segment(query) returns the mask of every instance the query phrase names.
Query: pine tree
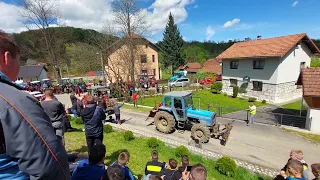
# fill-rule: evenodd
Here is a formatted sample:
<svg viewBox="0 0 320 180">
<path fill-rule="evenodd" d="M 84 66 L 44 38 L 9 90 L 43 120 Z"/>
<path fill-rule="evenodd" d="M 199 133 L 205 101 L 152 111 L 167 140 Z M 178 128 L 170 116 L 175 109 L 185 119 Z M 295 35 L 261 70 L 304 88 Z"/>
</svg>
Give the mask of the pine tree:
<svg viewBox="0 0 320 180">
<path fill-rule="evenodd" d="M 160 48 L 162 56 L 162 62 L 164 67 L 166 68 L 171 67 L 172 73 L 173 75 L 175 68 L 176 70 L 179 66 L 184 64 L 184 59 L 182 56 L 183 49 L 182 51 L 183 43 L 184 43 L 181 35 L 179 30 L 177 26 L 174 22 L 174 18 L 170 12 L 169 17 L 169 19 L 164 32 L 164 36 L 163 40 L 160 45 Z"/>
</svg>

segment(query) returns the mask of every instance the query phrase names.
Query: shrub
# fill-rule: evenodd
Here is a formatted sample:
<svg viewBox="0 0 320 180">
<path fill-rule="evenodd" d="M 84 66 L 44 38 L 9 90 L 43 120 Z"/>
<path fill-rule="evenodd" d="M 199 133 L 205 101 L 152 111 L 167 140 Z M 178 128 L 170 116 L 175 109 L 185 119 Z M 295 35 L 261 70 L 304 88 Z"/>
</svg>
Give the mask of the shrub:
<svg viewBox="0 0 320 180">
<path fill-rule="evenodd" d="M 211 89 L 211 92 L 215 94 L 217 94 L 219 92 L 215 89 Z"/>
<path fill-rule="evenodd" d="M 228 94 L 226 93 L 222 94 L 225 96 L 228 96 Z"/>
<path fill-rule="evenodd" d="M 81 117 L 77 117 L 76 119 L 75 117 L 75 123 L 78 124 L 84 124 L 84 123 Z"/>
<path fill-rule="evenodd" d="M 255 102 L 257 99 L 253 97 L 250 97 L 248 100 L 248 102 Z"/>
<path fill-rule="evenodd" d="M 222 91 L 223 83 L 221 82 L 215 82 L 211 87 L 211 88 L 216 90 L 218 92 Z"/>
<path fill-rule="evenodd" d="M 174 150 L 176 157 L 181 157 L 185 155 L 189 155 L 190 154 L 189 150 L 184 146 L 183 145 L 176 147 Z"/>
<path fill-rule="evenodd" d="M 241 100 L 244 100 L 244 98 L 242 97 L 238 98 Z"/>
<path fill-rule="evenodd" d="M 157 139 L 153 137 L 152 137 L 148 139 L 147 142 L 148 147 L 153 149 L 157 148 L 160 144 L 160 141 Z"/>
<path fill-rule="evenodd" d="M 262 100 L 263 105 L 264 104 L 268 102 L 266 100 Z"/>
<path fill-rule="evenodd" d="M 216 168 L 220 173 L 229 177 L 234 177 L 235 175 L 236 170 L 237 166 L 234 160 L 228 157 L 220 157 L 222 158 L 218 159 L 216 164 Z"/>
<path fill-rule="evenodd" d="M 239 93 L 243 94 L 247 93 L 246 89 L 241 89 L 240 87 L 239 92 Z"/>
<path fill-rule="evenodd" d="M 66 115 L 66 116 L 70 122 L 71 121 L 75 119 L 69 114 Z"/>
<path fill-rule="evenodd" d="M 236 98 L 238 95 L 239 91 L 239 87 L 237 86 L 233 86 L 233 96 L 231 97 Z"/>
<path fill-rule="evenodd" d="M 124 136 L 124 138 L 126 141 L 130 141 L 135 139 L 135 136 L 134 136 L 132 131 L 125 131 Z"/>
<path fill-rule="evenodd" d="M 113 127 L 109 124 L 105 125 L 104 124 L 103 130 L 105 133 L 109 133 L 113 131 Z"/>
</svg>

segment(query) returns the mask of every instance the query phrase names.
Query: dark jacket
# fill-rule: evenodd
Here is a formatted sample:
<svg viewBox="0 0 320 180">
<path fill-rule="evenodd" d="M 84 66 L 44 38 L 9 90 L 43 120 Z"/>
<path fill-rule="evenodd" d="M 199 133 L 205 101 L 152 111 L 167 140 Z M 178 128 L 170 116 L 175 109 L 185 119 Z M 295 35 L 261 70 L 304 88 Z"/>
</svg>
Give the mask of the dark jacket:
<svg viewBox="0 0 320 180">
<path fill-rule="evenodd" d="M 160 172 L 160 176 L 164 176 L 164 180 L 172 180 L 174 177 L 175 170 L 176 171 L 178 170 L 174 169 L 169 169 L 165 168 Z"/>
<path fill-rule="evenodd" d="M 0 179 L 22 179 L 23 177 L 32 179 L 44 179 L 51 180 L 62 179 L 60 180 L 70 179 L 68 160 L 65 150 L 55 134 L 50 120 L 48 116 L 41 107 L 37 100 L 27 93 L 20 90 L 20 87 L 11 82 L 5 75 L 0 72 L 0 124 Z"/>
<path fill-rule="evenodd" d="M 163 168 L 164 170 L 165 166 L 165 163 L 161 162 L 160 162 L 157 160 L 154 160 L 147 162 L 145 169 L 145 175 L 151 174 L 154 175 L 159 175 Z"/>
<path fill-rule="evenodd" d="M 85 131 L 87 136 L 99 136 L 103 134 L 103 125 L 102 120 L 106 120 L 106 116 L 102 108 L 98 106 L 95 104 L 89 104 L 88 107 L 85 108 L 81 110 L 81 116 L 83 121 L 85 125 Z"/>
<path fill-rule="evenodd" d="M 91 164 L 88 159 L 84 159 L 80 161 L 76 167 L 73 172 L 72 176 L 72 180 L 101 180 L 101 179 L 104 174 L 105 168 L 105 166 L 102 162 L 102 164 L 98 166 L 94 164 Z"/>
<path fill-rule="evenodd" d="M 123 171 L 123 172 L 125 176 L 124 180 L 136 180 L 136 179 L 133 175 L 130 169 L 126 166 L 118 164 L 118 161 L 115 161 L 115 162 L 111 164 L 111 166 L 116 165 L 120 165 L 122 167 Z"/>
<path fill-rule="evenodd" d="M 175 171 L 173 177 L 170 179 L 175 180 L 180 180 L 182 176 L 182 172 L 184 172 L 186 168 L 186 167 L 181 166 L 178 168 L 179 169 Z"/>
</svg>

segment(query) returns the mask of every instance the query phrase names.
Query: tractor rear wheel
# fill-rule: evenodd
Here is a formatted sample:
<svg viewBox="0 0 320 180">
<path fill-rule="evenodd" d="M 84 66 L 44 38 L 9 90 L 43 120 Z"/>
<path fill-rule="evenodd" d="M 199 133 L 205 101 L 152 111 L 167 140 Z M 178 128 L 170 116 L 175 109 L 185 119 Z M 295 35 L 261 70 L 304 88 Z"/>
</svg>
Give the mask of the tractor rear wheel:
<svg viewBox="0 0 320 180">
<path fill-rule="evenodd" d="M 191 134 L 192 138 L 196 139 L 203 143 L 207 143 L 209 141 L 210 137 L 211 137 L 209 128 L 204 124 L 194 124 L 191 129 Z"/>
<path fill-rule="evenodd" d="M 174 131 L 175 127 L 175 120 L 173 116 L 169 113 L 165 111 L 159 111 L 155 114 L 154 119 L 155 125 L 158 131 L 162 132 L 163 133 L 170 133 Z"/>
</svg>

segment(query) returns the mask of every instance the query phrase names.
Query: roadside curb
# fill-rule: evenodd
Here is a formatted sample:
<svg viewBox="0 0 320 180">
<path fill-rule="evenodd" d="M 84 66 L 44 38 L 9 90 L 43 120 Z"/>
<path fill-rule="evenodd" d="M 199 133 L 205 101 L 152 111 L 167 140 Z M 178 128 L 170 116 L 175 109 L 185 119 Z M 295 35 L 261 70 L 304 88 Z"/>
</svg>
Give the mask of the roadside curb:
<svg viewBox="0 0 320 180">
<path fill-rule="evenodd" d="M 125 124 L 119 125 L 107 122 L 108 123 L 104 123 L 110 125 L 114 128 L 121 130 L 128 130 L 132 131 L 135 135 L 145 137 L 153 137 L 164 142 L 165 144 L 170 145 L 175 147 L 180 146 L 182 145 L 186 147 L 192 152 L 196 154 L 204 156 L 209 158 L 218 159 L 222 157 L 222 155 L 217 153 L 212 152 L 207 150 L 198 148 L 196 147 L 181 143 L 177 141 L 166 138 L 162 136 L 157 135 L 150 133 L 141 132 Z M 249 171 L 261 174 L 272 177 L 274 177 L 279 174 L 279 173 L 274 170 L 266 168 L 261 167 L 244 161 L 234 159 L 236 163 L 238 166 L 243 167 L 249 170 Z"/>
</svg>

